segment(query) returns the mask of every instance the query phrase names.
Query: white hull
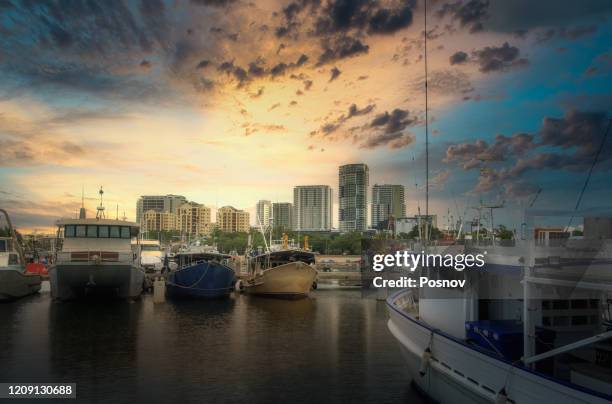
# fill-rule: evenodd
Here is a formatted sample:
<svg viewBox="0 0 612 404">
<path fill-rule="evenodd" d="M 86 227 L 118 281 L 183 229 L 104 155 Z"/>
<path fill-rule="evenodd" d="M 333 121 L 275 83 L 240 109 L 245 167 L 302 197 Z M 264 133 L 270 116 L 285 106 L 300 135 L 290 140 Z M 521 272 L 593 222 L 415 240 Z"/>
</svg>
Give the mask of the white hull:
<svg viewBox="0 0 612 404">
<path fill-rule="evenodd" d="M 413 381 L 422 391 L 436 401 L 442 403 L 490 403 L 494 401 L 498 392 L 505 386 L 508 397 L 516 403 L 536 403 L 549 402 L 557 404 L 582 403 L 608 403 L 608 400 L 589 391 L 551 379 L 523 368 L 513 367 L 508 363 L 466 345 L 459 340 L 435 330 L 402 309 L 408 301 L 407 296 L 410 292 L 406 290 L 391 296 L 387 301 L 390 317 L 388 324 L 390 331 L 398 341 L 409 366 Z M 422 354 L 431 345 L 432 358 L 428 363 L 424 377 L 419 374 Z"/>
<path fill-rule="evenodd" d="M 289 298 L 298 298 L 307 296 L 311 289 L 316 278 L 317 272 L 313 267 L 302 262 L 293 262 L 265 270 L 262 274 L 258 275 L 251 279 L 245 281 L 245 291 L 250 294 Z"/>
<path fill-rule="evenodd" d="M 119 298 L 138 298 L 142 292 L 145 275 L 141 269 L 131 264 L 105 264 L 101 265 L 91 264 L 59 264 L 49 268 L 52 298 L 60 300 L 68 300 L 80 297 L 92 292 L 104 291 L 113 294 Z"/>
<path fill-rule="evenodd" d="M 0 269 L 0 301 L 12 300 L 36 293 L 41 289 L 41 277 L 37 274 L 27 274 L 22 272 L 21 269 Z"/>
</svg>

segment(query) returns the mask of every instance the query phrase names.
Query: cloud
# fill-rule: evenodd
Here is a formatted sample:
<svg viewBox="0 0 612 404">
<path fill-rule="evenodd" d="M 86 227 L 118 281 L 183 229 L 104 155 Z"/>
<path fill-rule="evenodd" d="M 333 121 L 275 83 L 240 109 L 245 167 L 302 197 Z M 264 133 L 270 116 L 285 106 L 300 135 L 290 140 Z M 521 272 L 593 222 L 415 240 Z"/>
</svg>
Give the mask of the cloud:
<svg viewBox="0 0 612 404">
<path fill-rule="evenodd" d="M 38 138 L 34 140 L 0 139 L 0 167 L 19 167 L 49 165 L 55 165 L 66 166 L 86 156 L 85 148 L 80 145 L 70 141 L 51 141 Z"/>
<path fill-rule="evenodd" d="M 244 135 L 247 136 L 260 132 L 273 133 L 286 132 L 287 128 L 283 125 L 277 124 L 270 124 L 250 123 L 246 123 L 241 126 L 245 129 L 244 131 Z"/>
<path fill-rule="evenodd" d="M 338 68 L 334 66 L 330 71 L 331 75 L 330 76 L 329 82 L 334 81 L 341 73 L 341 72 Z"/>
<path fill-rule="evenodd" d="M 341 59 L 353 57 L 362 54 L 368 53 L 369 49 L 369 46 L 363 43 L 358 39 L 348 36 L 341 36 L 334 39 L 325 45 L 323 53 L 319 57 L 317 64 L 319 66 L 324 64 L 333 62 Z"/>
<path fill-rule="evenodd" d="M 586 111 L 570 110 L 561 118 L 545 117 L 539 130 L 535 133 L 518 133 L 510 136 L 496 135 L 494 142 L 490 144 L 483 140 L 477 140 L 473 143 L 467 143 L 452 145 L 447 148 L 445 162 L 456 162 L 462 165 L 465 170 L 482 169 L 476 191 L 488 191 L 500 185 L 521 180 L 524 175 L 533 170 L 578 171 L 587 170 L 593 162 L 609 124 L 608 113 L 601 111 Z M 612 148 L 605 146 L 599 156 L 598 167 L 608 170 L 612 169 Z M 495 163 L 502 163 L 501 167 L 495 168 Z"/>
<path fill-rule="evenodd" d="M 561 28 L 570 26 L 577 21 L 598 21 L 612 10 L 612 2 L 605 0 L 573 1 L 564 2 L 562 7 L 558 0 L 539 0 L 535 3 L 531 0 L 515 0 L 511 1 L 494 1 L 489 4 L 488 17 L 483 23 L 485 29 L 505 33 L 520 31 L 524 32 L 544 28 Z"/>
<path fill-rule="evenodd" d="M 351 1 L 343 0 L 330 0 L 327 5 L 320 13 L 315 25 L 317 34 L 327 34 L 352 30 L 362 31 L 367 29 L 370 33 L 381 34 L 390 34 L 407 27 L 412 23 L 412 10 L 417 2 L 413 1 L 399 2 L 393 7 L 389 7 L 385 6 L 381 3 L 364 0 L 355 0 Z"/>
<path fill-rule="evenodd" d="M 477 32 L 483 30 L 483 22 L 488 16 L 489 1 L 477 0 L 471 0 L 466 2 L 461 1 L 457 1 L 453 3 L 445 3 L 438 9 L 437 14 L 440 18 L 442 18 L 448 15 L 454 20 L 458 21 L 461 27 L 469 27 L 471 32 Z"/>
<path fill-rule="evenodd" d="M 451 65 L 460 64 L 461 64 L 465 63 L 468 59 L 468 54 L 462 51 L 458 51 L 449 57 L 449 61 Z"/>
<path fill-rule="evenodd" d="M 520 51 L 517 47 L 509 45 L 506 41 L 502 46 L 498 47 L 492 46 L 488 46 L 482 49 L 473 51 L 472 56 L 473 60 L 479 65 L 479 70 L 484 73 L 488 73 L 498 71 L 504 71 L 511 68 L 523 66 L 529 62 L 524 58 L 519 58 Z"/>
<path fill-rule="evenodd" d="M 375 104 L 369 104 L 362 108 L 360 108 L 355 104 L 351 104 L 349 108 L 347 113 L 341 115 L 335 119 L 322 125 L 319 130 L 311 132 L 311 136 L 314 136 L 318 134 L 328 135 L 334 132 L 338 129 L 347 121 L 352 118 L 361 116 L 366 115 L 373 111 L 376 106 Z"/>
<path fill-rule="evenodd" d="M 390 113 L 387 111 L 378 115 L 370 122 L 369 127 L 382 129 L 385 134 L 390 134 L 400 132 L 410 125 L 414 124 L 416 122 L 416 118 L 410 118 L 407 110 L 398 109 L 396 108 Z"/>
<path fill-rule="evenodd" d="M 377 135 L 367 137 L 367 138 L 360 146 L 360 148 L 365 149 L 373 149 L 378 147 L 385 146 L 393 150 L 402 148 L 407 146 L 414 142 L 414 138 L 409 134 L 398 132 L 393 132 L 389 133 L 385 132 Z"/>
</svg>

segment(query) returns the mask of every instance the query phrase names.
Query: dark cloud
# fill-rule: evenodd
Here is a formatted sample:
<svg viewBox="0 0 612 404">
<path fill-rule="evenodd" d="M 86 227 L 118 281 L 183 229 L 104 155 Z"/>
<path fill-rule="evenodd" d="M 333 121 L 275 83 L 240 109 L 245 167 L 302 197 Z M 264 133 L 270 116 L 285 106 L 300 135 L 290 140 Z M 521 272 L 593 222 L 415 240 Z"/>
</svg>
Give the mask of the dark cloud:
<svg viewBox="0 0 612 404">
<path fill-rule="evenodd" d="M 514 67 L 524 66 L 529 62 L 524 58 L 519 58 L 520 51 L 517 47 L 512 46 L 505 42 L 502 46 L 498 47 L 493 46 L 489 46 L 482 49 L 473 51 L 472 56 L 473 60 L 479 65 L 479 70 L 484 73 L 499 71 L 504 71 Z"/>
<path fill-rule="evenodd" d="M 384 133 L 377 135 L 369 136 L 365 141 L 360 144 L 360 148 L 367 149 L 372 149 L 383 146 L 386 146 L 391 149 L 399 149 L 407 146 L 414 142 L 414 138 L 410 135 L 399 132 L 392 133 Z"/>
<path fill-rule="evenodd" d="M 202 60 L 197 64 L 196 68 L 198 69 L 202 69 L 205 68 L 209 66 L 211 62 L 208 60 Z"/>
<path fill-rule="evenodd" d="M 415 5 L 416 1 L 407 1 L 399 2 L 393 7 L 387 7 L 381 3 L 364 0 L 330 0 L 320 14 L 315 25 L 317 34 L 327 34 L 341 32 L 345 32 L 349 30 L 367 30 L 372 33 L 379 34 L 390 34 L 409 26 L 412 22 L 412 10 Z"/>
<path fill-rule="evenodd" d="M 445 3 L 438 9 L 437 14 L 440 18 L 450 15 L 453 20 L 457 20 L 462 27 L 469 27 L 471 32 L 481 31 L 483 28 L 483 22 L 488 16 L 489 1 L 477 0 L 472 0 L 465 2 L 459 0 L 453 3 Z"/>
<path fill-rule="evenodd" d="M 308 56 L 304 54 L 302 54 L 298 59 L 295 64 L 299 67 L 300 66 L 304 65 L 308 60 Z"/>
<path fill-rule="evenodd" d="M 533 134 L 527 133 L 519 133 L 511 136 L 497 135 L 493 143 L 489 144 L 483 140 L 449 146 L 446 152 L 445 162 L 458 162 L 466 170 L 481 168 L 481 174 L 475 191 L 489 191 L 501 185 L 518 182 L 520 183 L 511 189 L 514 194 L 519 192 L 521 178 L 533 170 L 586 171 L 593 163 L 608 126 L 610 118 L 606 112 L 589 112 L 573 110 L 568 112 L 561 118 L 545 117 L 539 131 Z M 612 147 L 608 143 L 599 156 L 598 167 L 608 170 L 612 169 Z M 495 170 L 491 165 L 497 163 L 503 165 Z M 483 171 L 482 166 L 488 166 Z"/>
<path fill-rule="evenodd" d="M 368 53 L 369 49 L 369 46 L 363 43 L 358 39 L 348 36 L 341 36 L 328 42 L 324 47 L 324 51 L 319 57 L 317 65 L 321 65 L 341 59 L 348 58 L 362 54 Z"/>
<path fill-rule="evenodd" d="M 468 59 L 468 54 L 462 51 L 459 51 L 450 56 L 449 61 L 451 65 L 460 64 L 465 63 Z"/>
<path fill-rule="evenodd" d="M 412 9 L 414 5 L 410 4 L 406 4 L 401 8 L 394 10 L 386 8 L 378 9 L 371 17 L 369 23 L 369 31 L 375 33 L 392 33 L 408 26 L 412 23 L 413 17 Z"/>
<path fill-rule="evenodd" d="M 319 134 L 328 135 L 334 132 L 338 129 L 348 120 L 355 117 L 366 115 L 375 109 L 376 105 L 374 104 L 369 104 L 362 108 L 360 108 L 355 104 L 351 104 L 349 108 L 347 113 L 341 115 L 332 121 L 326 123 L 320 127 L 320 129 L 311 133 L 312 136 Z"/>
<path fill-rule="evenodd" d="M 329 82 L 333 81 L 333 80 L 337 79 L 337 78 L 341 73 L 341 72 L 337 67 L 333 67 L 330 71 L 330 77 Z"/>
<path fill-rule="evenodd" d="M 270 70 L 270 74 L 274 77 L 281 75 L 285 75 L 284 74 L 288 67 L 288 65 L 284 63 L 280 63 L 276 65 Z"/>
<path fill-rule="evenodd" d="M 203 6 L 224 7 L 236 2 L 236 0 L 191 0 L 192 3 Z"/>
<path fill-rule="evenodd" d="M 375 128 L 381 128 L 385 134 L 389 134 L 399 132 L 403 130 L 410 125 L 415 123 L 417 119 L 409 117 L 409 111 L 395 108 L 391 113 L 387 111 L 376 116 L 370 123 L 370 127 Z"/>
<path fill-rule="evenodd" d="M 510 33 L 520 31 L 528 31 L 545 28 L 562 28 L 570 26 L 577 21 L 599 21 L 612 11 L 612 2 L 607 0 L 571 1 L 561 3 L 557 0 L 513 0 L 511 1 L 492 1 L 489 6 L 488 18 L 483 22 L 485 29 L 500 32 Z"/>
</svg>

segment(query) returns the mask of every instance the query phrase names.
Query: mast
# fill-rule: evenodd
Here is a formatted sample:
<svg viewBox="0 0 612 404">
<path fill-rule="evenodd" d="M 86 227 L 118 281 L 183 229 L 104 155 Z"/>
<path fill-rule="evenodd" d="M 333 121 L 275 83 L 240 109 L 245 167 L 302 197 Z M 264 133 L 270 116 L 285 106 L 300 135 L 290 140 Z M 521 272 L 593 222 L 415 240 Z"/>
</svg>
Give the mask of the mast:
<svg viewBox="0 0 612 404">
<path fill-rule="evenodd" d="M 426 220 L 425 237 L 428 242 L 429 238 L 429 231 L 428 227 L 429 213 L 429 142 L 428 119 L 428 72 L 427 37 L 427 0 L 424 0 L 424 60 L 425 82 L 425 137 L 426 171 L 426 187 L 425 185 L 426 195 L 425 210 Z"/>
</svg>

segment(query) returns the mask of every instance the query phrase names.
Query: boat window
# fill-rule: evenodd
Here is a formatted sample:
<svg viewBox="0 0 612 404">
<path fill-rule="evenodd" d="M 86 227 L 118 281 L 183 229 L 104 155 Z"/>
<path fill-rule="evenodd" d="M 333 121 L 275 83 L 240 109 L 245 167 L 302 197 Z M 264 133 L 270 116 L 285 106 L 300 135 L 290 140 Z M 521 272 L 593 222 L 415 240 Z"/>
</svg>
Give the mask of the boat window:
<svg viewBox="0 0 612 404">
<path fill-rule="evenodd" d="M 119 238 L 120 236 L 120 230 L 119 226 L 111 226 L 110 229 L 110 237 L 113 238 Z"/>
<path fill-rule="evenodd" d="M 109 226 L 99 226 L 98 231 L 98 237 L 103 238 L 108 238 L 109 236 Z"/>
<path fill-rule="evenodd" d="M 121 229 L 121 238 L 131 238 L 130 228 L 122 226 Z"/>
<path fill-rule="evenodd" d="M 7 240 L 0 240 L 0 252 L 6 252 L 8 251 L 7 246 Z"/>
<path fill-rule="evenodd" d="M 76 237 L 86 237 L 86 226 L 84 225 L 77 225 L 76 228 Z"/>
<path fill-rule="evenodd" d="M 64 231 L 65 236 L 70 238 L 75 237 L 76 233 L 76 229 L 74 225 L 66 225 L 65 228 L 65 233 Z"/>
<path fill-rule="evenodd" d="M 90 238 L 97 238 L 97 226 L 93 225 L 88 225 L 87 228 L 87 237 Z"/>
</svg>

